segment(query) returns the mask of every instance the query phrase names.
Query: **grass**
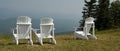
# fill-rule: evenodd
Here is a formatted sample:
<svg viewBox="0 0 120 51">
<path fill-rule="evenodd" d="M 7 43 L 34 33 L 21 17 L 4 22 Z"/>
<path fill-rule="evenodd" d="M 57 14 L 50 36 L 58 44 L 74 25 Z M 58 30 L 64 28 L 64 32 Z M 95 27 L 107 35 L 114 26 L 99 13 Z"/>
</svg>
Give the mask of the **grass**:
<svg viewBox="0 0 120 51">
<path fill-rule="evenodd" d="M 34 38 L 33 41 L 34 39 L 34 44 L 32 47 L 31 45 L 26 42 L 28 41 L 22 40 L 21 40 L 19 45 L 15 45 L 15 43 L 12 36 L 4 35 L 0 36 L 0 51 L 120 51 L 120 29 L 112 29 L 114 30 L 110 29 L 112 30 L 97 31 L 96 34 L 96 35 L 98 39 L 96 40 L 88 39 L 90 40 L 85 40 L 77 39 L 79 40 L 74 40 L 74 35 L 72 34 L 66 34 L 60 35 L 56 35 L 55 38 L 57 42 L 57 43 L 56 45 L 49 43 L 47 42 L 49 41 L 44 41 L 44 45 L 43 46 L 39 45 L 40 44 L 36 42 Z"/>
</svg>

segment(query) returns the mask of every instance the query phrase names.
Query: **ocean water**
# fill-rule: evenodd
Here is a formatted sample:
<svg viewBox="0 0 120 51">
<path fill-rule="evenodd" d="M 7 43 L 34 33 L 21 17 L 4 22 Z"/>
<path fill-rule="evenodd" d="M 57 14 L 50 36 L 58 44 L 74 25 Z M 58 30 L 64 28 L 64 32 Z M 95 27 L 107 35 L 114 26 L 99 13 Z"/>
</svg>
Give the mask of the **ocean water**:
<svg viewBox="0 0 120 51">
<path fill-rule="evenodd" d="M 63 13 L 65 12 L 62 13 L 56 12 L 57 13 L 49 12 L 50 13 L 45 12 L 41 12 L 37 11 L 39 12 L 25 11 L 21 10 L 20 12 L 20 10 L 16 10 L 8 8 L 0 8 L 0 33 L 12 34 L 12 29 L 16 27 L 16 20 L 18 16 L 28 16 L 32 18 L 32 27 L 36 29 L 39 29 L 40 23 L 40 19 L 43 17 L 49 16 L 53 18 L 54 20 L 55 28 L 55 32 L 56 34 L 63 33 L 73 32 L 73 27 L 77 27 L 79 25 L 79 21 L 82 17 L 81 16 L 81 12 L 80 11 L 76 12 L 71 12 L 70 13 L 68 12 Z"/>
<path fill-rule="evenodd" d="M 67 16 L 68 17 L 64 16 L 60 17 L 62 16 L 55 16 L 51 18 L 55 19 L 54 20 L 55 28 L 55 32 L 56 34 L 65 33 L 72 33 L 73 31 L 73 27 L 77 27 L 79 24 L 79 19 L 80 21 L 79 17 L 75 18 L 77 17 Z M 4 18 L 0 17 L 0 33 L 12 34 L 12 29 L 16 27 L 16 21 L 17 17 L 12 17 Z M 39 29 L 40 22 L 40 18 L 43 18 L 41 17 L 31 17 L 32 19 L 32 27 L 36 29 Z"/>
</svg>

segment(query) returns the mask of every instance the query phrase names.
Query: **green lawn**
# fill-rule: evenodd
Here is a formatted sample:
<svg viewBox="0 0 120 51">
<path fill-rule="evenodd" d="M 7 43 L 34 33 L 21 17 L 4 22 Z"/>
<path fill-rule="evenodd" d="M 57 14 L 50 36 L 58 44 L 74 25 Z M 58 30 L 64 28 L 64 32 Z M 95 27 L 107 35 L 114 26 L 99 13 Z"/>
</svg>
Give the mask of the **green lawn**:
<svg viewBox="0 0 120 51">
<path fill-rule="evenodd" d="M 55 38 L 57 42 L 57 43 L 56 45 L 52 44 L 47 41 L 44 41 L 44 45 L 43 46 L 39 45 L 40 44 L 36 42 L 34 38 L 33 41 L 34 39 L 34 45 L 32 46 L 26 42 L 29 42 L 26 40 L 21 40 L 19 45 L 15 45 L 15 43 L 12 36 L 4 35 L 0 36 L 0 51 L 120 51 L 120 29 L 113 29 L 115 30 L 110 30 L 98 31 L 97 30 L 96 35 L 98 39 L 96 40 L 88 39 L 90 40 L 85 40 L 77 39 L 79 40 L 74 40 L 74 38 L 73 34 L 66 34 L 60 35 L 56 35 Z"/>
</svg>

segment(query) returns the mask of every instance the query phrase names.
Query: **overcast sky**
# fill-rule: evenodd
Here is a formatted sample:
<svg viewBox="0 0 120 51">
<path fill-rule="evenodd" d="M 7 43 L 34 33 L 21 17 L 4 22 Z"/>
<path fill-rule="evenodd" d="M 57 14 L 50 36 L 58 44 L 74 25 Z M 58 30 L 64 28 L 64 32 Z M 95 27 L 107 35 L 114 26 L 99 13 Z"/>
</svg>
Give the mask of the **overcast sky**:
<svg viewBox="0 0 120 51">
<path fill-rule="evenodd" d="M 82 0 L 0 0 L 0 8 L 5 8 L 13 10 L 20 12 L 23 12 L 21 11 L 26 12 L 41 13 L 43 12 L 44 13 L 56 14 L 54 13 L 58 14 L 56 13 L 61 14 L 66 14 L 70 15 L 68 14 L 72 15 L 70 14 L 75 15 L 80 15 L 83 7 L 84 1 Z"/>
<path fill-rule="evenodd" d="M 5 9 L 13 10 L 19 12 L 34 13 L 38 14 L 39 13 L 54 14 L 58 14 L 71 15 L 76 15 L 80 17 L 82 17 L 82 12 L 81 14 L 84 3 L 84 0 L 0 0 L 0 8 Z"/>
</svg>

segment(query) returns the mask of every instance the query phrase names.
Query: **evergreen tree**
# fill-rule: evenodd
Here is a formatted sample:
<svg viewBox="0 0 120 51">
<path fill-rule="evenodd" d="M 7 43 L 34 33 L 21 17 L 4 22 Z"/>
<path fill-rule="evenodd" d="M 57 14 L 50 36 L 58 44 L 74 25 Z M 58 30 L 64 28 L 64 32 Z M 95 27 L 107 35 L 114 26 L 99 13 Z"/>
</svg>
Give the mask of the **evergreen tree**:
<svg viewBox="0 0 120 51">
<path fill-rule="evenodd" d="M 112 28 L 116 27 L 120 27 L 120 1 L 118 0 L 112 3 L 110 7 L 110 5 L 109 0 L 99 0 L 99 6 L 98 4 L 97 6 L 93 4 L 96 3 L 96 0 L 90 0 L 90 2 L 88 2 L 85 0 L 85 6 L 82 13 L 83 13 L 83 18 L 80 22 L 80 27 L 83 26 L 84 26 L 85 19 L 89 17 L 93 17 L 96 18 L 95 24 L 96 22 L 95 26 L 96 24 L 96 29 L 99 30 L 103 30 Z"/>
<path fill-rule="evenodd" d="M 113 17 L 114 23 L 114 27 L 120 27 L 120 1 L 118 0 L 114 2 L 112 2 L 111 7 L 111 16 Z"/>
<path fill-rule="evenodd" d="M 90 0 L 90 2 L 87 1 L 87 0 L 83 0 L 85 1 L 85 6 L 84 4 L 85 7 L 83 9 L 83 13 L 82 11 L 83 15 L 82 17 L 84 18 L 81 20 L 80 21 L 80 27 L 83 27 L 84 25 L 85 19 L 89 17 L 94 17 L 96 12 L 95 13 L 96 9 L 96 6 L 95 8 L 96 5 L 95 6 L 96 1 L 97 0 Z"/>
<path fill-rule="evenodd" d="M 109 0 L 99 0 L 98 10 L 97 15 L 96 19 L 97 17 L 96 24 L 96 28 L 99 30 L 110 29 L 113 25 L 113 21 L 111 15 L 110 17 L 109 4 Z"/>
</svg>

